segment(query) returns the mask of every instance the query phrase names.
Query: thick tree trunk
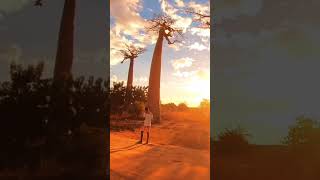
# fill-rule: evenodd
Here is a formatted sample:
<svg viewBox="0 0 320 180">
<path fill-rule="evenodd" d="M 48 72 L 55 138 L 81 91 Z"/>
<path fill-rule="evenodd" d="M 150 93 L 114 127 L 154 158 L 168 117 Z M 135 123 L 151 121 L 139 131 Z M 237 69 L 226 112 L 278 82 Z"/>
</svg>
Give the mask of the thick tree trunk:
<svg viewBox="0 0 320 180">
<path fill-rule="evenodd" d="M 63 12 L 60 27 L 58 43 L 55 65 L 54 70 L 54 81 L 53 85 L 54 89 L 51 95 L 52 98 L 51 103 L 51 113 L 49 122 L 48 126 L 49 130 L 48 135 L 48 146 L 50 149 L 59 148 L 59 137 L 63 130 L 64 125 L 70 121 L 66 115 L 65 111 L 67 107 L 67 101 L 69 97 L 66 94 L 66 86 L 67 81 L 71 78 L 71 71 L 73 60 L 74 26 L 75 12 L 76 4 L 75 0 L 65 0 Z"/>
<path fill-rule="evenodd" d="M 62 18 L 60 28 L 58 44 L 54 72 L 54 80 L 65 80 L 71 77 L 71 72 L 73 60 L 73 56 L 74 26 L 75 12 L 76 4 L 75 0 L 65 0 L 65 1 Z"/>
<path fill-rule="evenodd" d="M 159 36 L 157 40 L 153 55 L 150 72 L 149 78 L 148 97 L 148 102 L 147 104 L 150 110 L 153 114 L 154 122 L 160 122 L 160 87 L 161 67 L 162 51 L 162 47 L 164 35 L 164 29 L 161 28 L 159 32 Z"/>
<path fill-rule="evenodd" d="M 131 90 L 133 82 L 133 73 L 134 59 L 130 59 L 130 64 L 128 73 L 127 86 L 127 90 Z"/>
<path fill-rule="evenodd" d="M 130 62 L 128 74 L 127 85 L 126 94 L 125 105 L 127 109 L 131 101 L 131 97 L 133 80 L 133 73 L 134 59 L 130 59 Z"/>
</svg>

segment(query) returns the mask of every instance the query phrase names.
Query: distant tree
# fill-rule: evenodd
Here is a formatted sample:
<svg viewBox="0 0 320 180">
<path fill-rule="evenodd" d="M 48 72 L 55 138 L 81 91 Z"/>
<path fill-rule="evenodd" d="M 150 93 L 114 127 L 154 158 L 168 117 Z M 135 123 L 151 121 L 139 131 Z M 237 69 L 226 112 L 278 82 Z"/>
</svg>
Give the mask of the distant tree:
<svg viewBox="0 0 320 180">
<path fill-rule="evenodd" d="M 288 135 L 284 138 L 283 143 L 286 144 L 290 145 L 307 144 L 320 144 L 320 131 L 319 122 L 313 119 L 304 116 L 300 116 L 296 118 L 296 120 L 295 124 L 289 127 Z"/>
<path fill-rule="evenodd" d="M 128 72 L 127 87 L 127 91 L 130 91 L 132 86 L 133 78 L 133 74 L 134 60 L 141 54 L 147 50 L 145 48 L 137 47 L 133 45 L 131 45 L 125 44 L 126 48 L 121 50 L 120 51 L 123 57 L 123 60 L 120 62 L 122 63 L 126 60 L 130 60 L 129 70 Z"/>
<path fill-rule="evenodd" d="M 165 111 L 176 111 L 177 109 L 177 108 L 176 104 L 172 103 L 167 103 L 169 104 L 162 104 L 162 109 Z"/>
<path fill-rule="evenodd" d="M 124 85 L 124 82 L 114 82 L 113 85 L 110 90 L 110 107 L 111 113 L 121 113 L 125 102 L 126 88 Z"/>
<path fill-rule="evenodd" d="M 25 68 L 14 63 L 10 65 L 10 77 L 11 81 L 1 83 L 0 92 L 0 115 L 1 119 L 0 134 L 0 142 L 2 145 L 2 149 L 0 155 L 2 160 L 0 164 L 4 163 L 8 166 L 12 165 L 14 167 L 21 167 L 22 162 L 28 163 L 25 154 L 32 150 L 32 146 L 33 142 L 38 140 L 46 134 L 46 127 L 48 115 L 48 103 L 47 96 L 51 85 L 51 81 L 47 79 L 40 79 L 43 71 L 43 63 L 40 63 L 34 66 L 29 66 Z M 34 159 L 32 160 L 36 161 L 39 159 Z"/>
<path fill-rule="evenodd" d="M 250 134 L 244 129 L 240 127 L 236 127 L 238 128 L 230 129 L 226 128 L 225 130 L 218 135 L 218 142 L 223 146 L 229 146 L 238 147 L 249 144 L 248 139 L 249 136 L 250 138 Z"/>
<path fill-rule="evenodd" d="M 200 103 L 199 107 L 202 109 L 209 109 L 210 107 L 210 101 L 207 99 L 203 99 Z"/>
<path fill-rule="evenodd" d="M 148 87 L 146 86 L 134 86 L 132 89 L 132 98 L 130 99 L 134 100 L 132 102 L 138 101 L 146 103 L 147 101 L 148 91 Z"/>
<path fill-rule="evenodd" d="M 188 110 L 188 107 L 186 103 L 180 103 L 179 105 L 178 103 L 177 110 L 180 111 L 184 111 Z"/>
<path fill-rule="evenodd" d="M 101 79 L 95 79 L 91 77 L 86 82 L 83 76 L 75 80 L 70 80 L 66 89 L 63 92 L 51 93 L 57 90 L 52 85 L 54 80 L 42 78 L 42 75 L 44 67 L 43 63 L 25 67 L 13 63 L 10 67 L 10 81 L 0 82 L 0 115 L 1 119 L 0 134 L 0 142 L 2 146 L 0 153 L 0 169 L 2 164 L 9 168 L 10 164 L 15 167 L 20 167 L 26 164 L 37 162 L 40 156 L 33 157 L 31 153 L 41 154 L 37 151 L 46 152 L 60 152 L 66 145 L 63 140 L 70 131 L 73 134 L 79 128 L 81 123 L 84 122 L 99 127 L 105 128 L 106 117 L 105 104 L 107 96 L 108 82 Z M 58 146 L 51 146 L 51 136 L 57 137 L 54 139 L 59 140 Z M 55 135 L 52 132 L 50 124 L 55 126 Z M 59 98 L 53 99 L 51 94 L 58 94 Z M 53 105 L 60 108 L 57 111 L 52 108 Z M 73 97 L 71 100 L 67 97 Z"/>
<path fill-rule="evenodd" d="M 109 96 L 110 100 L 110 109 L 112 114 L 120 114 L 124 111 L 126 104 L 126 87 L 124 86 L 124 82 L 114 82 L 112 88 L 111 86 Z M 145 104 L 147 100 L 147 91 L 148 87 L 140 86 L 133 86 L 131 89 L 131 95 L 128 108 L 130 109 L 130 112 L 135 112 L 134 108 L 135 104 L 140 103 L 141 103 Z M 136 105 L 139 106 L 141 105 Z"/>
<path fill-rule="evenodd" d="M 125 44 L 126 48 L 121 50 L 120 51 L 123 57 L 123 60 L 120 62 L 123 63 L 126 59 L 130 60 L 127 83 L 126 90 L 125 109 L 127 109 L 129 105 L 133 103 L 132 100 L 132 89 L 133 77 L 134 60 L 147 49 L 139 47 L 132 45 Z"/>
</svg>

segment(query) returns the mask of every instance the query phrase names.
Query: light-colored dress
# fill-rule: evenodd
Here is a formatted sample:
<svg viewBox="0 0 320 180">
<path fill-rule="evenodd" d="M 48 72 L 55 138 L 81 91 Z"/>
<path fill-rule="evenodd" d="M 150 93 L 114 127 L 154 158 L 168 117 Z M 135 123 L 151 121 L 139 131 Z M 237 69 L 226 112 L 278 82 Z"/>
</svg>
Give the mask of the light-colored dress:
<svg viewBox="0 0 320 180">
<path fill-rule="evenodd" d="M 151 128 L 151 122 L 153 118 L 153 114 L 150 112 L 148 113 L 144 113 L 145 120 L 144 121 L 144 126 L 150 126 Z"/>
</svg>

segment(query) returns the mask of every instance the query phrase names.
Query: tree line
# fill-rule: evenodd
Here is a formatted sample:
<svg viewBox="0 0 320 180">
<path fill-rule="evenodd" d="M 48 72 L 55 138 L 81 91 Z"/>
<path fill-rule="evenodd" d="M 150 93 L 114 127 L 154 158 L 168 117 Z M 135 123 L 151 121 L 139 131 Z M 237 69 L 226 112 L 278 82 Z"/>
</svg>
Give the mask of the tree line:
<svg viewBox="0 0 320 180">
<path fill-rule="evenodd" d="M 62 84 L 53 85 L 53 78 L 42 78 L 44 66 L 43 62 L 33 66 L 24 67 L 13 62 L 10 67 L 10 81 L 0 82 L 0 116 L 1 120 L 0 133 L 0 142 L 2 147 L 0 152 L 0 158 L 5 159 L 0 163 L 6 167 L 10 164 L 19 166 L 26 162 L 26 158 L 31 156 L 27 153 L 39 148 L 44 148 L 44 151 L 59 152 L 64 146 L 62 138 L 71 137 L 77 135 L 81 124 L 85 123 L 92 127 L 106 128 L 109 108 L 107 103 L 109 84 L 109 80 L 104 80 L 100 78 L 95 79 L 94 77 L 84 78 L 85 77 L 72 78 Z M 36 142 L 42 142 L 36 146 Z"/>
</svg>

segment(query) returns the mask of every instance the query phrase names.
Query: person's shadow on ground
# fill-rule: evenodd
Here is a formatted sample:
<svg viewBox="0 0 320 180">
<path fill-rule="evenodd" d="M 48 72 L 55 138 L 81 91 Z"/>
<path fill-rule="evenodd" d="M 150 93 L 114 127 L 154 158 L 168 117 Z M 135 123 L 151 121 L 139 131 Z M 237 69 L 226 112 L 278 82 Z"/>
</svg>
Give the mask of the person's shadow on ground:
<svg viewBox="0 0 320 180">
<path fill-rule="evenodd" d="M 135 149 L 145 144 L 141 144 L 139 141 L 135 143 L 128 146 L 118 148 L 110 149 L 110 154 L 113 153 L 121 151 L 126 151 L 130 150 Z"/>
</svg>

